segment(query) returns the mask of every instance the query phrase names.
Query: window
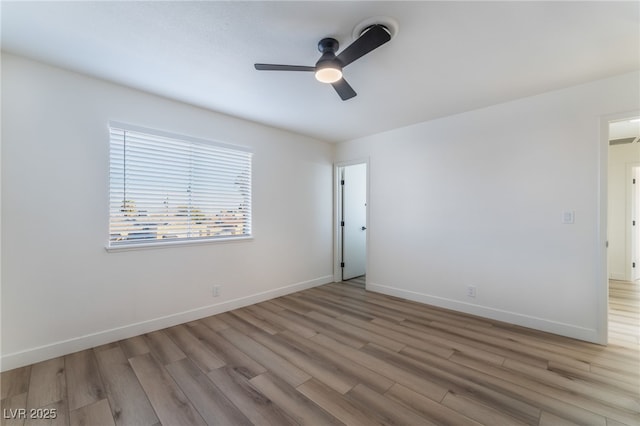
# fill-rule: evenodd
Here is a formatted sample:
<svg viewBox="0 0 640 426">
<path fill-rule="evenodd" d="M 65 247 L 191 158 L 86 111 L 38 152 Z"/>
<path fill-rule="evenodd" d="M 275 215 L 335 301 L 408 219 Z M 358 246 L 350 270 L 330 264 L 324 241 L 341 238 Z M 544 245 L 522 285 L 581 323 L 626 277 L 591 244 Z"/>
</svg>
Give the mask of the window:
<svg viewBox="0 0 640 426">
<path fill-rule="evenodd" d="M 110 127 L 110 197 L 109 248 L 164 244 L 174 242 L 217 240 L 251 237 L 251 168 L 252 154 L 243 148 L 111 122 Z"/>
</svg>

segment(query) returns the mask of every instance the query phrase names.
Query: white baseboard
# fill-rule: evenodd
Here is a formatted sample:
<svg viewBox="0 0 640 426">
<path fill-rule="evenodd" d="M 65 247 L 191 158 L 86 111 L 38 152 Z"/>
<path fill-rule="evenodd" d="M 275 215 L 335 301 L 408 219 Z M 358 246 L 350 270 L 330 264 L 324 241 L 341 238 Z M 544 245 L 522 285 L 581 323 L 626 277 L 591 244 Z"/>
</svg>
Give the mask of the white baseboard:
<svg viewBox="0 0 640 426">
<path fill-rule="evenodd" d="M 56 342 L 22 351 L 3 355 L 0 362 L 0 371 L 5 371 L 83 350 L 146 333 L 162 329 L 257 303 L 328 283 L 333 282 L 333 274 L 314 279 L 219 303 L 202 307 L 128 325 Z"/>
<path fill-rule="evenodd" d="M 462 302 L 455 300 L 402 289 L 367 282 L 366 287 L 367 290 L 439 307 L 521 326 L 577 339 L 594 343 L 601 344 L 601 337 L 597 330 L 585 328 L 573 325 L 503 310 Z"/>
<path fill-rule="evenodd" d="M 627 280 L 627 277 L 625 273 L 621 273 L 611 272 L 609 274 L 609 279 L 614 280 L 620 280 L 622 281 Z"/>
</svg>

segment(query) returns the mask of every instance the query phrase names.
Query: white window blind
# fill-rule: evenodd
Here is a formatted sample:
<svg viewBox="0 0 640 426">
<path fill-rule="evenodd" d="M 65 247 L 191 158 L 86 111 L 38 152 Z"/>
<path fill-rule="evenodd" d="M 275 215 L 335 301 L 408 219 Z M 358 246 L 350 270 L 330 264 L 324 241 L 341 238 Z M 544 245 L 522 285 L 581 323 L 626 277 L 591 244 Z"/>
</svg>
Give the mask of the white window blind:
<svg viewBox="0 0 640 426">
<path fill-rule="evenodd" d="M 110 127 L 110 229 L 109 247 L 165 243 L 175 241 L 216 240 L 251 236 L 251 169 L 252 153 L 241 148 L 111 122 Z"/>
</svg>

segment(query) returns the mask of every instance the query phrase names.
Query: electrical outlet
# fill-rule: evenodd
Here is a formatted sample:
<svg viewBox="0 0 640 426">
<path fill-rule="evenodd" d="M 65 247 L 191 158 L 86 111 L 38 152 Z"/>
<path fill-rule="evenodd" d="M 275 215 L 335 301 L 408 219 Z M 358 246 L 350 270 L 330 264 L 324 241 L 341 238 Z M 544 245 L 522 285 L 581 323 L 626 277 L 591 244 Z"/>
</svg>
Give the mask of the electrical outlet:
<svg viewBox="0 0 640 426">
<path fill-rule="evenodd" d="M 213 286 L 212 296 L 214 297 L 218 297 L 220 294 L 220 286 L 218 285 L 214 285 L 216 286 Z"/>
<path fill-rule="evenodd" d="M 476 296 L 476 287 L 474 286 L 468 286 L 467 289 L 467 296 L 470 297 L 475 298 Z"/>
</svg>

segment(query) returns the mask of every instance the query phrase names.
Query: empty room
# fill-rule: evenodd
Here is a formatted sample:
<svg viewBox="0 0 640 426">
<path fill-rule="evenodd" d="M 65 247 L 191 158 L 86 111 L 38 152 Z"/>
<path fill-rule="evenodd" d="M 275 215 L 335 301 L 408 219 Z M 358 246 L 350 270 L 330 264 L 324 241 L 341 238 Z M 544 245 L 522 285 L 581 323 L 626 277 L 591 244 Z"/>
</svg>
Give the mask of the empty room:
<svg viewBox="0 0 640 426">
<path fill-rule="evenodd" d="M 0 374 L 1 425 L 569 425 L 631 426 L 640 424 L 640 225 L 640 81 L 640 3 L 636 1 L 515 2 L 455 1 L 1 1 L 1 192 Z"/>
</svg>

